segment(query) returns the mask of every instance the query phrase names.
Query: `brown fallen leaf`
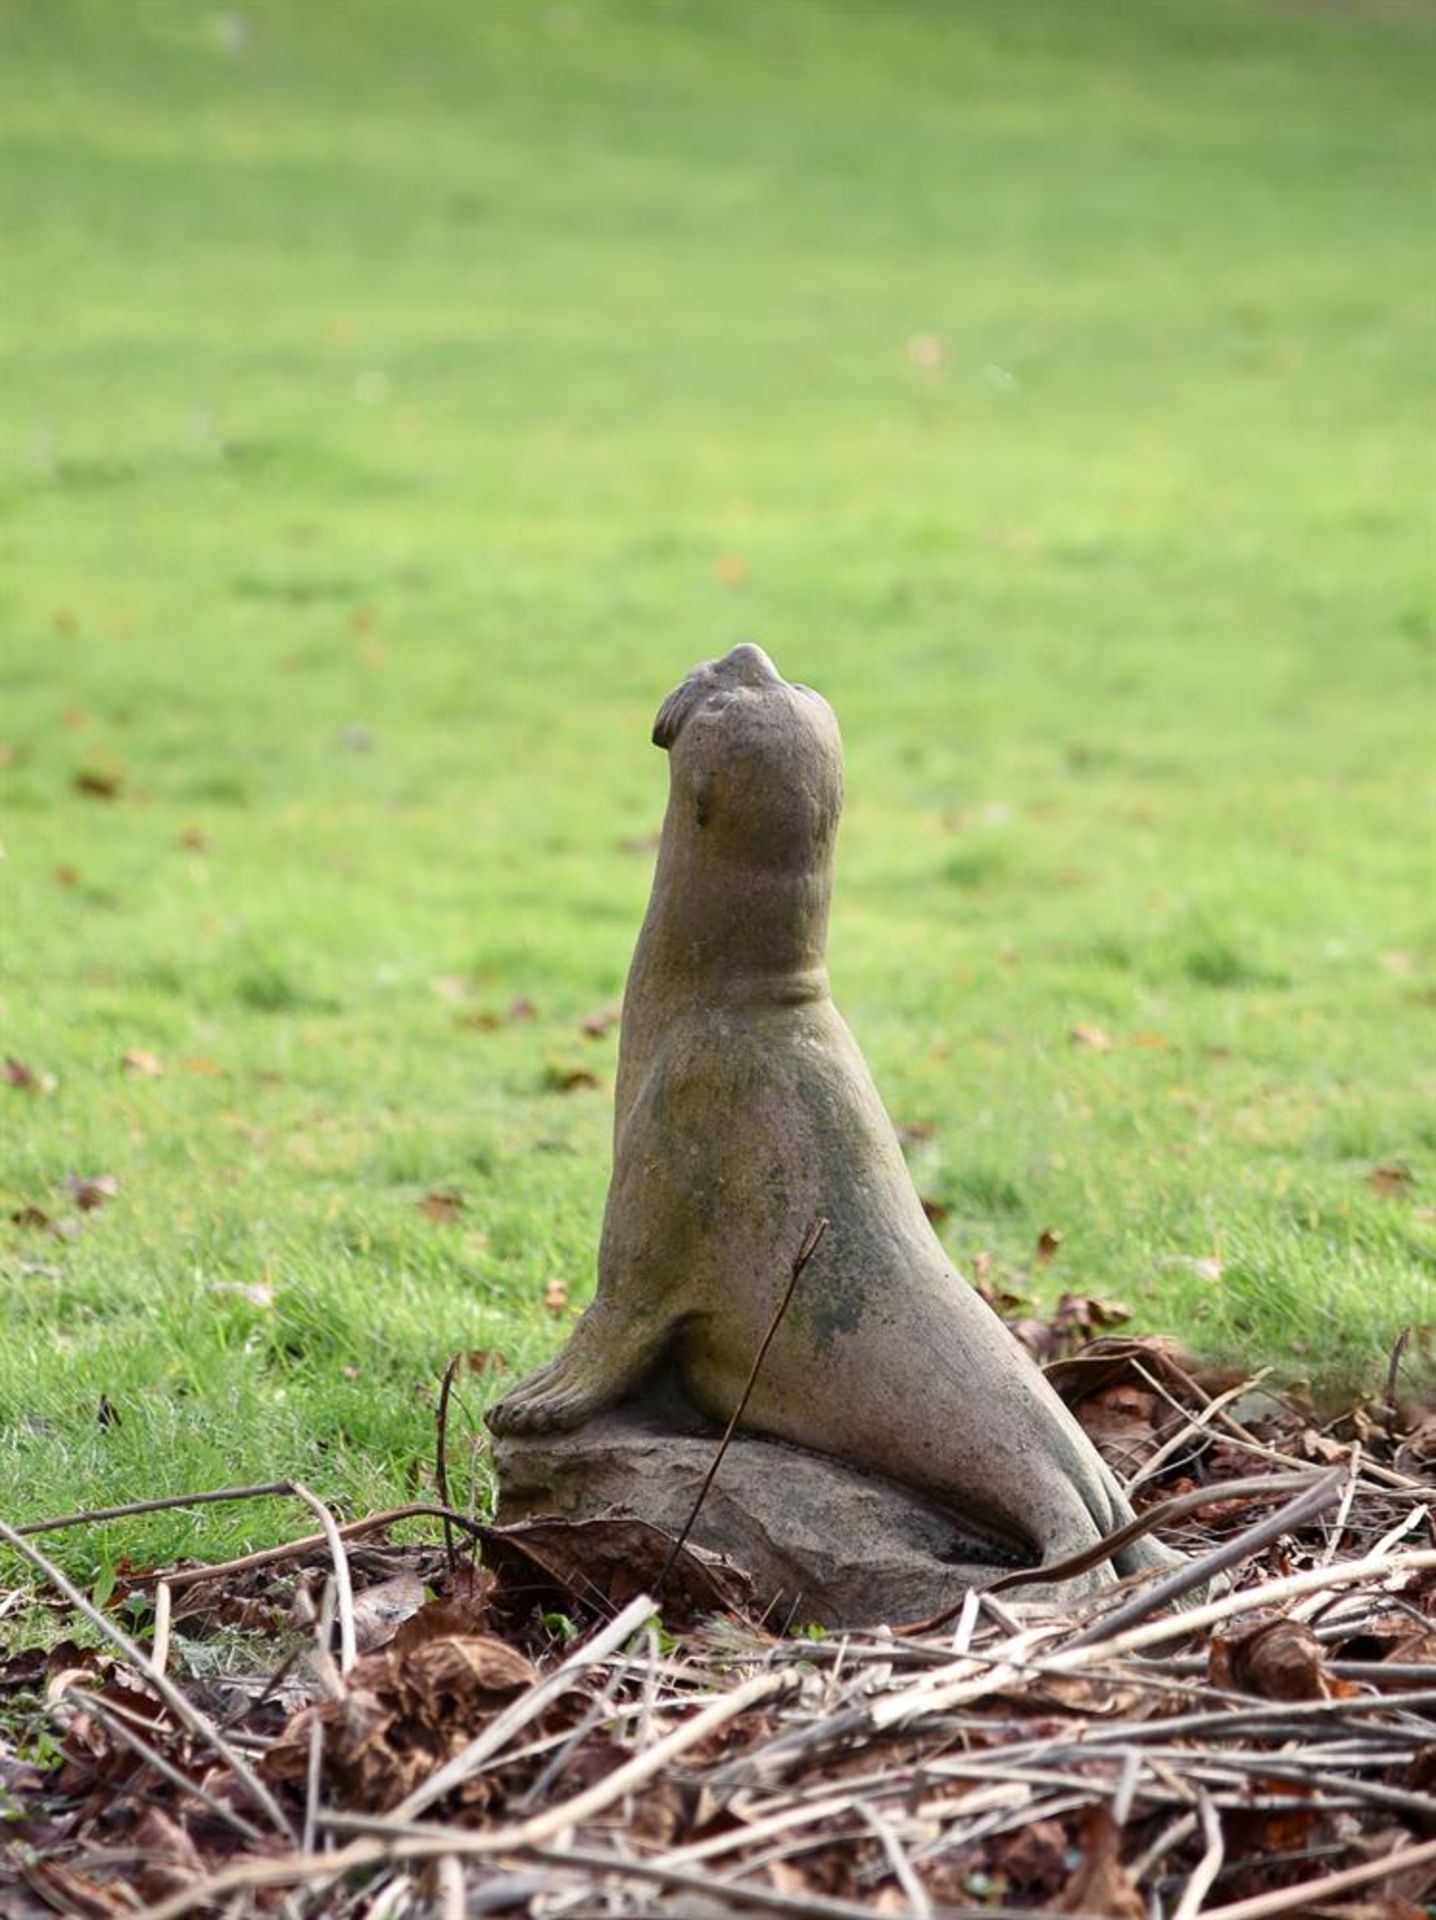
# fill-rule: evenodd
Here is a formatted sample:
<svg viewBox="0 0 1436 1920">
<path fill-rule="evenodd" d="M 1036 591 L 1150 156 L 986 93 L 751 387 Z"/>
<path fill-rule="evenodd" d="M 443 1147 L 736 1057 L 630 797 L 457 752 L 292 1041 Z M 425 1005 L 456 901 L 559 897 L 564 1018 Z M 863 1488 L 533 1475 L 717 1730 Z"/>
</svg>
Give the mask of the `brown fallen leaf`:
<svg viewBox="0 0 1436 1920">
<path fill-rule="evenodd" d="M 121 1067 L 123 1071 L 141 1077 L 158 1077 L 163 1075 L 165 1070 L 162 1060 L 151 1051 L 141 1048 L 135 1048 L 126 1051 L 121 1058 Z"/>
<path fill-rule="evenodd" d="M 118 772 L 92 767 L 80 770 L 73 777 L 71 784 L 75 791 L 87 797 L 111 802 L 119 797 L 123 784 L 123 777 Z"/>
<path fill-rule="evenodd" d="M 557 1316 L 566 1310 L 569 1302 L 569 1293 L 566 1281 L 559 1276 L 552 1276 L 546 1281 L 542 1298 L 542 1304 L 548 1312 Z"/>
<path fill-rule="evenodd" d="M 501 1352 L 487 1349 L 472 1349 L 465 1355 L 465 1365 L 469 1371 L 478 1374 L 493 1371 L 506 1371 L 510 1364 L 507 1356 Z"/>
<path fill-rule="evenodd" d="M 428 1192 L 415 1203 L 418 1210 L 429 1219 L 443 1223 L 452 1223 L 464 1209 L 466 1204 L 460 1192 L 449 1189 L 436 1189 Z"/>
<path fill-rule="evenodd" d="M 1105 1801 L 1088 1807 L 1083 1813 L 1080 1837 L 1082 1859 L 1050 1911 L 1108 1916 L 1110 1920 L 1146 1920 L 1147 1906 L 1120 1860 L 1122 1830 L 1117 1826 Z"/>
<path fill-rule="evenodd" d="M 1408 1167 L 1397 1162 L 1375 1166 L 1367 1176 L 1367 1182 L 1373 1191 L 1385 1197 L 1404 1197 L 1414 1184 L 1414 1175 Z"/>
<path fill-rule="evenodd" d="M 55 1075 L 34 1069 L 14 1057 L 7 1056 L 4 1062 L 4 1076 L 6 1083 L 17 1090 L 47 1094 L 54 1091 L 58 1083 Z"/>
<path fill-rule="evenodd" d="M 1038 1263 L 1050 1262 L 1057 1254 L 1062 1243 L 1063 1236 L 1060 1230 L 1052 1228 L 1043 1228 L 1039 1234 L 1035 1248 L 1035 1258 Z"/>
<path fill-rule="evenodd" d="M 510 1002 L 507 1010 L 508 1018 L 515 1022 L 526 1022 L 534 1020 L 537 1016 L 537 1008 L 533 1000 L 524 994 L 517 994 Z"/>
<path fill-rule="evenodd" d="M 393 1641 L 402 1625 L 420 1611 L 425 1601 L 424 1583 L 412 1572 L 405 1570 L 389 1579 L 363 1589 L 353 1596 L 353 1618 L 357 1647 L 361 1654 L 371 1653 Z"/>
<path fill-rule="evenodd" d="M 191 825 L 183 829 L 177 838 L 177 846 L 182 850 L 200 853 L 208 851 L 210 844 L 209 836 L 201 828 Z"/>
<path fill-rule="evenodd" d="M 1174 1341 L 1164 1336 L 1118 1336 L 1093 1339 L 1079 1352 L 1055 1361 L 1046 1370 L 1047 1379 L 1069 1406 L 1075 1408 L 1089 1396 L 1120 1382 L 1146 1389 L 1149 1375 L 1159 1381 L 1173 1401 L 1180 1405 L 1192 1404 L 1190 1378 L 1200 1364 Z"/>
<path fill-rule="evenodd" d="M 103 1206 L 107 1200 L 116 1196 L 121 1188 L 115 1175 L 105 1174 L 90 1178 L 67 1176 L 62 1184 L 70 1194 L 81 1211 L 94 1211 Z"/>
<path fill-rule="evenodd" d="M 587 1037 L 595 1039 L 601 1038 L 620 1022 L 621 1009 L 616 1005 L 608 1005 L 586 1016 L 580 1023 L 580 1031 Z"/>
<path fill-rule="evenodd" d="M 147 1903 L 157 1904 L 168 1895 L 179 1893 L 204 1877 L 204 1861 L 193 1841 L 180 1824 L 160 1808 L 151 1806 L 145 1809 L 134 1831 L 133 1842 L 139 1862 L 137 1885 Z"/>
<path fill-rule="evenodd" d="M 362 1656 L 349 1674 L 343 1697 L 300 1710 L 264 1754 L 260 1768 L 267 1778 L 281 1782 L 303 1782 L 310 1767 L 311 1729 L 316 1719 L 324 1732 L 321 1747 L 325 1785 L 340 1803 L 386 1811 L 466 1744 L 476 1727 L 492 1716 L 512 1694 L 532 1684 L 536 1671 L 522 1655 L 490 1635 L 429 1637 L 406 1649 L 397 1636 L 388 1648 Z M 485 1804 L 494 1790 L 482 1774 L 459 1790 L 465 1803 Z"/>
<path fill-rule="evenodd" d="M 938 1225 L 945 1221 L 951 1214 L 950 1203 L 924 1194 L 921 1198 L 922 1209 L 930 1223 Z"/>
<path fill-rule="evenodd" d="M 587 1067 L 567 1067 L 551 1064 L 544 1071 L 544 1084 L 549 1090 L 567 1093 L 582 1089 L 596 1089 L 600 1084 L 598 1076 Z"/>
<path fill-rule="evenodd" d="M 498 1599 L 509 1594 L 527 1617 L 545 1587 L 567 1611 L 596 1612 L 606 1617 L 642 1592 L 652 1593 L 666 1566 L 662 1589 L 664 1625 L 679 1627 L 698 1615 L 749 1610 L 753 1584 L 742 1570 L 690 1542 L 668 1566 L 673 1541 L 667 1532 L 635 1516 L 614 1514 L 578 1521 L 544 1517 L 482 1530 L 485 1565 L 498 1577 Z"/>
<path fill-rule="evenodd" d="M 1066 1835 L 1060 1822 L 1050 1819 L 1039 1819 L 1030 1822 L 1007 1837 L 999 1852 L 1001 1871 L 1009 1886 L 1027 1896 L 1045 1898 L 1061 1887 L 1068 1874 Z"/>
<path fill-rule="evenodd" d="M 1394 1462 L 1398 1470 L 1416 1477 L 1429 1477 L 1436 1480 L 1436 1413 L 1432 1413 L 1420 1420 L 1416 1426 L 1402 1437 L 1395 1454 Z"/>
<path fill-rule="evenodd" d="M 1310 1628 L 1290 1618 L 1267 1615 L 1215 1634 L 1208 1647 L 1208 1672 L 1212 1685 L 1281 1702 L 1343 1697 L 1360 1691 L 1360 1687 L 1330 1675 L 1324 1667 L 1322 1645 Z"/>
<path fill-rule="evenodd" d="M 484 1584 L 467 1593 L 454 1598 L 427 1601 L 399 1625 L 392 1642 L 395 1654 L 404 1655 L 431 1640 L 475 1635 L 483 1630 L 493 1589 L 496 1583 L 494 1576 L 483 1569 L 476 1569 Z"/>
<path fill-rule="evenodd" d="M 1156 1394 L 1129 1383 L 1118 1383 L 1087 1396 L 1076 1409 L 1078 1420 L 1105 1460 L 1127 1476 L 1156 1450 L 1167 1409 Z"/>
<path fill-rule="evenodd" d="M 31 1203 L 27 1203 L 12 1211 L 10 1217 L 13 1224 L 24 1230 L 43 1230 L 51 1226 L 51 1216 L 38 1206 Z"/>
<path fill-rule="evenodd" d="M 1114 1050 L 1115 1043 L 1107 1032 L 1099 1026 L 1087 1023 L 1077 1023 L 1069 1031 L 1069 1039 L 1076 1045 L 1100 1052 L 1110 1052 Z"/>
</svg>

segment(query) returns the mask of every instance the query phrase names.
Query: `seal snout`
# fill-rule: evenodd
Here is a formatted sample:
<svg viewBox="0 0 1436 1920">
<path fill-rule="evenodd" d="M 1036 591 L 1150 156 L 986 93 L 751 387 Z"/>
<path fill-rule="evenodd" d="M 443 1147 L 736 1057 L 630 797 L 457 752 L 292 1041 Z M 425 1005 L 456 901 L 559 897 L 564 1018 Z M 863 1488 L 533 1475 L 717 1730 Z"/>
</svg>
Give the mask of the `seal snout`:
<svg viewBox="0 0 1436 1920">
<path fill-rule="evenodd" d="M 781 683 L 782 677 L 765 651 L 754 643 L 745 642 L 738 645 L 714 665 L 718 675 L 730 683 L 751 686 Z"/>
<path fill-rule="evenodd" d="M 695 667 L 664 701 L 656 718 L 652 735 L 653 743 L 663 749 L 670 749 L 693 712 L 710 695 L 725 696 L 735 691 L 782 687 L 786 684 L 766 652 L 754 643 L 745 642 L 736 646 L 725 655 Z"/>
</svg>

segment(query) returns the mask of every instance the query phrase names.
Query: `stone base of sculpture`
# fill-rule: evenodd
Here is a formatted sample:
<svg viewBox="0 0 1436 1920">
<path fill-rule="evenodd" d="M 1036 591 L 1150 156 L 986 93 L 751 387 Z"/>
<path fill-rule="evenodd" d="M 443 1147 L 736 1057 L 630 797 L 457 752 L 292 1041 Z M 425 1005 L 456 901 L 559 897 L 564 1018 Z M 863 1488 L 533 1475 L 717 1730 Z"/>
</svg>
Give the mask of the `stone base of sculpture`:
<svg viewBox="0 0 1436 1920">
<path fill-rule="evenodd" d="M 751 1577 L 761 1613 L 775 1630 L 810 1623 L 834 1627 L 913 1621 L 950 1607 L 972 1584 L 986 1584 L 1015 1564 L 964 1530 L 956 1518 L 911 1490 L 814 1452 L 740 1431 L 729 1445 L 688 1537 L 694 1544 L 722 1556 Z M 576 1432 L 500 1438 L 494 1442 L 502 1524 L 543 1516 L 585 1520 L 618 1513 L 634 1515 L 677 1537 L 686 1524 L 717 1449 L 719 1433 L 695 1419 L 688 1431 L 676 1430 L 670 1416 L 631 1405 L 600 1416 Z"/>
</svg>

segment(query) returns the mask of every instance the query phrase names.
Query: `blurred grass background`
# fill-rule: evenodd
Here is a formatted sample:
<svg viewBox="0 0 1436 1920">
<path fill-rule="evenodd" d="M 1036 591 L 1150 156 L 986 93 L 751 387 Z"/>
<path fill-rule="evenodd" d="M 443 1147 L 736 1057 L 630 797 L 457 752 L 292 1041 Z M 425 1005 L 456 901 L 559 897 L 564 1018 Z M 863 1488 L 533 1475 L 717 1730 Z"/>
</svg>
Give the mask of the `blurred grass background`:
<svg viewBox="0 0 1436 1920">
<path fill-rule="evenodd" d="M 1431 536 L 1416 501 L 1430 470 L 1432 13 L 1415 9 L 1197 0 L 882 0 L 406 1 L 11 0 L 0 13 L 0 739 L 4 739 L 3 1046 L 38 1084 L 0 1086 L 0 1511 L 11 1517 L 288 1473 L 355 1509 L 427 1484 L 435 1377 L 458 1348 L 493 1357 L 463 1388 L 471 1430 L 484 1397 L 563 1338 L 553 1279 L 586 1298 L 603 1198 L 615 1036 L 579 1027 L 617 997 L 646 895 L 666 769 L 646 737 L 659 698 L 693 661 L 751 636 L 838 707 L 850 760 L 831 970 L 955 1256 L 1014 1287 L 1117 1296 L 1147 1325 L 1342 1392 L 1379 1383 L 1398 1328 L 1432 1320 Z M 293 1526 L 285 1511 L 238 1507 L 59 1537 L 72 1568 L 101 1579 L 117 1557 L 226 1552 Z M 66 1180 L 118 1183 L 85 1211 Z"/>
</svg>

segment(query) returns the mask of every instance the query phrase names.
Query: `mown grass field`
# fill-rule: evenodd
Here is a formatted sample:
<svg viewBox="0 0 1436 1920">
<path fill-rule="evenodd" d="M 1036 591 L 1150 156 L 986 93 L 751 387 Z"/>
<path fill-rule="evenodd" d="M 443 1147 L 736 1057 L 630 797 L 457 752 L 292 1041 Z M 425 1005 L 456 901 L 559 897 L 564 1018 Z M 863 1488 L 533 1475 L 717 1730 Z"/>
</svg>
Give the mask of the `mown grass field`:
<svg viewBox="0 0 1436 1920">
<path fill-rule="evenodd" d="M 1146 1325 L 1340 1390 L 1378 1383 L 1398 1328 L 1433 1318 L 1431 546 L 1417 498 L 1429 471 L 1432 16 L 1377 6 L 686 0 L 533 4 L 12 0 L 0 14 L 0 657 L 4 772 L 3 1044 L 42 1084 L 0 1087 L 0 1513 L 14 1517 L 287 1474 L 357 1511 L 426 1484 L 437 1374 L 459 1348 L 527 1369 L 563 1337 L 552 1279 L 587 1297 L 603 1196 L 615 1034 L 579 1030 L 618 995 L 645 898 L 666 770 L 646 736 L 658 700 L 692 661 L 751 636 L 834 701 L 847 733 L 849 796 L 830 958 L 837 992 L 899 1121 L 932 1130 L 912 1159 L 955 1256 L 1019 1284 L 1116 1296 Z M 117 1560 L 233 1552 L 297 1524 L 275 1506 L 218 1509 L 61 1536 L 56 1550 L 87 1580 Z M 492 1373 L 468 1377 L 452 1443 L 459 1485 Z M 119 1183 L 81 1212 L 67 1178 Z M 1041 1231 L 1063 1235 L 1057 1259 L 1031 1271 Z"/>
</svg>

